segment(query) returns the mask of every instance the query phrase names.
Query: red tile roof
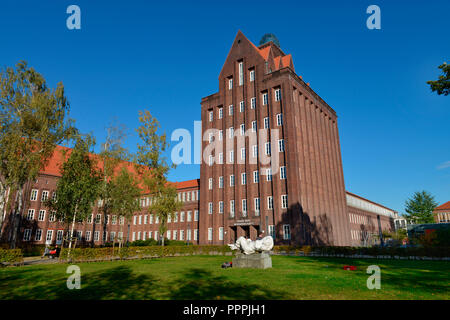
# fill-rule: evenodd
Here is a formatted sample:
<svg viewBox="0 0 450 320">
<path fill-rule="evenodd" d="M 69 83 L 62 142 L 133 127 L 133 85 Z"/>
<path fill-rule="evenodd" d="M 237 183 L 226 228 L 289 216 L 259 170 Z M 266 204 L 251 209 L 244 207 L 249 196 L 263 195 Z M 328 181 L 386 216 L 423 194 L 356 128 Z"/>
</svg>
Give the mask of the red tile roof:
<svg viewBox="0 0 450 320">
<path fill-rule="evenodd" d="M 435 208 L 435 210 L 450 210 L 450 201 L 447 202 Z"/>
<path fill-rule="evenodd" d="M 64 161 L 63 152 L 66 151 L 66 158 L 71 154 L 72 149 L 67 147 L 61 146 L 57 146 L 51 157 L 48 160 L 43 170 L 40 171 L 41 174 L 45 174 L 50 175 L 61 177 L 61 167 Z M 177 182 L 172 183 L 179 189 L 199 186 L 199 179 L 195 179 L 187 181 Z M 125 161 L 123 161 L 121 165 L 120 164 L 116 170 L 117 171 L 124 167 L 128 167 L 129 171 L 135 174 L 136 172 L 133 163 Z M 103 169 L 103 164 L 100 160 L 97 163 L 99 169 Z M 99 159 L 99 155 L 95 154 L 91 154 L 92 157 Z"/>
</svg>

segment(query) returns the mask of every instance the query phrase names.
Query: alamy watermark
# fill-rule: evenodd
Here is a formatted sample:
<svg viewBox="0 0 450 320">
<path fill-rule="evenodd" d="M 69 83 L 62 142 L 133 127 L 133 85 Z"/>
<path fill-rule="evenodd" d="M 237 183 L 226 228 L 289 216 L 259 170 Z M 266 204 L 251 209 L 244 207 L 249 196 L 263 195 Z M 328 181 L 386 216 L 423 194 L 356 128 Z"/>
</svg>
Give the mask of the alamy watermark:
<svg viewBox="0 0 450 320">
<path fill-rule="evenodd" d="M 68 289 L 70 290 L 77 289 L 81 289 L 81 271 L 78 265 L 71 265 L 67 267 L 66 273 L 71 274 L 67 279 L 66 284 Z"/>
<path fill-rule="evenodd" d="M 381 289 L 381 271 L 379 266 L 375 265 L 370 265 L 367 269 L 367 274 L 371 274 L 372 275 L 368 277 L 366 284 L 368 289 L 372 290 L 375 289 Z"/>
</svg>

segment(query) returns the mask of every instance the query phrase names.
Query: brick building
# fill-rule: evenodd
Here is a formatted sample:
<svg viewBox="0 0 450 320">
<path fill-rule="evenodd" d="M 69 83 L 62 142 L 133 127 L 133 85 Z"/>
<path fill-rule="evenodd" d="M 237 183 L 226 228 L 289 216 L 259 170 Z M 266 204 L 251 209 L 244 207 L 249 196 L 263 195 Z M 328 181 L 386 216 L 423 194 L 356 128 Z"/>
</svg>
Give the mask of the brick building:
<svg viewBox="0 0 450 320">
<path fill-rule="evenodd" d="M 393 230 L 395 211 L 345 190 L 336 112 L 311 89 L 295 71 L 292 56 L 283 52 L 276 38 L 270 35 L 256 47 L 239 30 L 219 75 L 219 91 L 202 99 L 201 106 L 203 160 L 200 169 L 200 179 L 176 183 L 179 198 L 185 205 L 169 222 L 165 238 L 187 241 L 197 244 L 227 244 L 242 236 L 254 238 L 259 234 L 274 236 L 276 244 L 347 245 L 366 245 L 371 235 L 378 234 L 383 230 Z M 41 200 L 53 195 L 59 175 L 56 155 L 35 181 L 26 186 L 25 195 L 26 202 L 19 229 L 18 242 L 53 243 L 62 240 L 64 225 L 53 219 Z M 151 199 L 150 194 L 141 197 L 142 211 L 135 214 L 131 221 L 123 221 L 114 216 L 104 218 L 95 206 L 91 219 L 75 227 L 81 242 L 101 245 L 119 235 L 130 240 L 158 239 L 158 220 L 146 211 Z M 4 209 L 1 240 L 7 241 L 10 236 L 11 218 Z"/>
<path fill-rule="evenodd" d="M 435 210 L 433 211 L 435 223 L 450 223 L 450 201 L 447 202 L 435 208 Z"/>
</svg>

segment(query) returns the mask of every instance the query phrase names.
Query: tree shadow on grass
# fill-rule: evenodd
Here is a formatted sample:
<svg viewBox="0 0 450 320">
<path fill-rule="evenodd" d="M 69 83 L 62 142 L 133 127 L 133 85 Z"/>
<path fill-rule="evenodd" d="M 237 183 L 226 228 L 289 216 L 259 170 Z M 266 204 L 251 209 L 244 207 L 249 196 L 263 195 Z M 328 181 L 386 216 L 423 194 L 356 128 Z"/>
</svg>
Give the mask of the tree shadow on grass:
<svg viewBox="0 0 450 320">
<path fill-rule="evenodd" d="M 214 276 L 208 271 L 198 268 L 192 268 L 181 275 L 181 279 L 172 284 L 173 290 L 171 290 L 170 299 L 179 300 L 205 300 L 222 299 L 245 300 L 249 300 L 282 299 L 286 297 L 288 293 L 272 290 L 268 287 L 262 287 L 258 285 L 241 283 L 241 282 L 232 281 L 223 276 Z"/>
</svg>

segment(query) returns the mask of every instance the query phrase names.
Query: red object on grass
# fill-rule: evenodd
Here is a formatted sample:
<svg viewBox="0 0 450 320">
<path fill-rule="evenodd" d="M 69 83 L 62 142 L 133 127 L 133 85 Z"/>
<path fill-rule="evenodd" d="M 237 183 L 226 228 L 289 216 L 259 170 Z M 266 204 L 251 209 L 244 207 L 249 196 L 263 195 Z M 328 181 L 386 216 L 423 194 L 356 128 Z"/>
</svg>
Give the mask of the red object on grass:
<svg viewBox="0 0 450 320">
<path fill-rule="evenodd" d="M 356 266 L 345 265 L 343 268 L 345 270 L 355 271 L 356 270 Z"/>
</svg>

